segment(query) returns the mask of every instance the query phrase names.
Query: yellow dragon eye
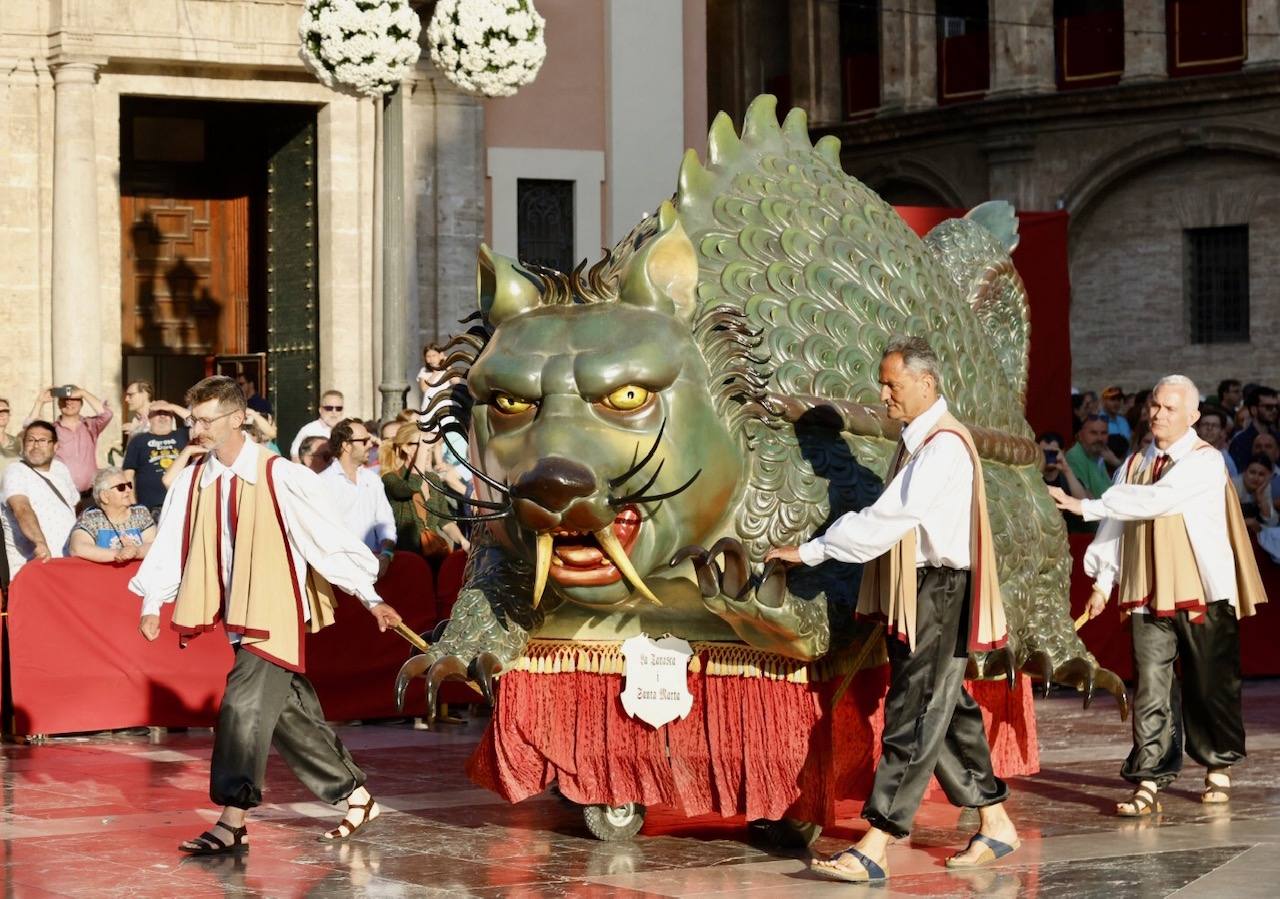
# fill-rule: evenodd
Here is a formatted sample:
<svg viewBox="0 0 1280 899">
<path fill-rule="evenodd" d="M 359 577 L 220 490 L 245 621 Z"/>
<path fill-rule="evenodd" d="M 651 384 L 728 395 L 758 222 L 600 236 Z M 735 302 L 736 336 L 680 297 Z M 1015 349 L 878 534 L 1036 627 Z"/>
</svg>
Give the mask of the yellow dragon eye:
<svg viewBox="0 0 1280 899">
<path fill-rule="evenodd" d="M 519 414 L 527 411 L 533 407 L 533 403 L 524 400 L 518 399 L 508 394 L 502 393 L 495 393 L 492 400 L 493 404 L 500 412 L 511 415 Z"/>
<path fill-rule="evenodd" d="M 603 404 L 612 410 L 627 412 L 637 410 L 646 404 L 650 396 L 650 392 L 645 388 L 635 385 L 625 385 L 614 390 L 604 397 Z"/>
</svg>

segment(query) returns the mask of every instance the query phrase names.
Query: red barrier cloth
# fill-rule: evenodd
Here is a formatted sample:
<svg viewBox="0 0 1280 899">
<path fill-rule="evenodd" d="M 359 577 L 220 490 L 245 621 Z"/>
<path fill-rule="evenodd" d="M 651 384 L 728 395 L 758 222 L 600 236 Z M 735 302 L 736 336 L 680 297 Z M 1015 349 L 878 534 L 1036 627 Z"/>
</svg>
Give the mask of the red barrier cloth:
<svg viewBox="0 0 1280 899">
<path fill-rule="evenodd" d="M 1280 601 L 1280 569 L 1265 552 L 1255 546 L 1255 555 L 1269 602 L 1260 606 L 1256 615 L 1240 621 L 1240 650 L 1242 674 L 1247 677 L 1280 676 L 1280 655 L 1275 650 L 1280 643 L 1280 611 L 1275 607 Z M 1121 622 L 1114 596 L 1101 615 L 1085 624 L 1080 631 L 1081 638 L 1102 667 L 1110 669 L 1125 680 L 1132 681 L 1134 676 L 1131 638 L 1128 621 Z M 1073 562 L 1071 589 L 1071 606 L 1073 618 L 1083 612 L 1092 588 L 1092 581 L 1083 571 L 1083 557 L 1094 535 L 1072 533 L 1069 538 Z"/>
<path fill-rule="evenodd" d="M 233 656 L 221 625 L 182 649 L 169 625 L 173 604 L 166 604 L 161 613 L 161 637 L 150 645 L 138 632 L 140 599 L 126 588 L 141 563 L 106 565 L 78 559 L 56 559 L 44 564 L 25 564 L 12 583 L 9 607 L 10 656 L 9 661 L 16 734 L 61 733 L 147 725 L 171 726 L 206 726 L 212 724 Z"/>
<path fill-rule="evenodd" d="M 1030 321 L 1029 368 L 1025 412 L 1028 421 L 1036 432 L 1055 431 L 1069 438 L 1073 432 L 1070 406 L 1071 376 L 1070 330 L 1069 323 L 1070 289 L 1068 258 L 1068 214 L 1064 212 L 1028 212 L 1018 211 L 1019 242 L 1012 259 L 1027 291 Z M 894 207 L 898 213 L 916 233 L 922 236 L 943 220 L 964 215 L 965 210 L 928 207 Z"/>
<path fill-rule="evenodd" d="M 467 766 L 473 781 L 514 802 L 539 794 L 554 780 L 565 797 L 586 804 L 637 802 L 670 806 L 686 817 L 709 814 L 777 819 L 786 816 L 832 823 L 838 799 L 866 798 L 880 746 L 887 665 L 855 676 L 832 716 L 830 703 L 839 683 L 803 684 L 757 677 L 688 675 L 695 703 L 688 717 L 656 729 L 626 715 L 621 704 L 622 675 L 578 672 L 549 675 L 514 670 L 502 675 L 496 713 Z M 1029 679 L 1022 677 L 1012 693 L 1003 682 L 968 682 L 968 686 L 983 709 L 996 772 L 1001 776 L 1031 774 L 1040 770 Z"/>
<path fill-rule="evenodd" d="M 73 558 L 25 565 L 12 585 L 9 604 L 10 668 L 16 733 L 65 733 L 140 726 L 212 726 L 233 655 L 221 626 L 179 648 L 176 635 L 169 628 L 172 604 L 162 607 L 160 638 L 150 644 L 137 632 L 140 599 L 126 588 L 139 563 L 106 565 Z M 316 688 L 327 716 L 333 720 L 395 716 L 394 685 L 399 668 L 413 651 L 398 634 L 378 632 L 375 620 L 359 601 L 339 591 L 335 625 L 308 637 L 308 676 Z M 429 566 L 419 556 L 399 552 L 377 589 L 415 631 L 427 631 L 437 622 L 434 589 Z M 476 701 L 476 693 L 454 681 L 443 688 L 442 699 L 453 702 Z M 407 709 L 423 706 L 420 680 L 407 700 Z"/>
</svg>

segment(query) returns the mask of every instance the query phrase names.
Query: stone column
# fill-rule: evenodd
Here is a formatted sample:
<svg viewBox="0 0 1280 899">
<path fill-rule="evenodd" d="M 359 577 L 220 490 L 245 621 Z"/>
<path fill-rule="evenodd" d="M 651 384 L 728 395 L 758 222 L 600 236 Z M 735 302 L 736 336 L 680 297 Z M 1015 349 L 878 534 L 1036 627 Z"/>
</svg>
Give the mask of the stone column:
<svg viewBox="0 0 1280 899">
<path fill-rule="evenodd" d="M 404 197 L 405 174 L 404 155 L 404 118 L 406 85 L 401 84 L 383 103 L 382 156 L 382 277 L 381 281 L 382 299 L 381 379 L 379 385 L 381 397 L 381 417 L 383 421 L 393 420 L 404 407 L 408 384 L 407 322 L 405 289 L 407 280 L 405 264 L 406 248 Z"/>
<path fill-rule="evenodd" d="M 55 384 L 79 384 L 103 396 L 101 353 L 101 308 L 99 298 L 99 264 L 96 154 L 94 134 L 94 91 L 98 66 L 97 62 L 66 61 L 53 64 L 55 97 L 52 220 L 52 370 Z"/>
<path fill-rule="evenodd" d="M 1052 0 L 993 0 L 991 5 L 990 46 L 991 67 L 989 96 L 1052 92 L 1056 90 L 1053 5 Z"/>
<path fill-rule="evenodd" d="M 1248 4 L 1247 31 L 1247 55 L 1245 69 L 1273 68 L 1280 64 L 1280 0 L 1253 0 Z"/>
<path fill-rule="evenodd" d="M 842 102 L 841 65 L 839 39 L 840 31 L 839 6 L 837 0 L 790 0 L 790 44 L 792 105 L 806 109 L 810 125 L 835 123 L 842 119 Z M 780 109 L 778 114 L 785 115 L 789 110 Z"/>
<path fill-rule="evenodd" d="M 933 107 L 937 105 L 937 29 L 935 0 L 901 0 L 881 8 L 880 54 L 881 58 L 881 111 L 885 113 L 908 111 Z"/>
<path fill-rule="evenodd" d="M 1165 3 L 1155 0 L 1130 0 L 1124 4 L 1124 67 L 1123 82 L 1136 82 L 1160 80 L 1167 78 L 1166 14 Z"/>
<path fill-rule="evenodd" d="M 434 188 L 434 305 L 428 310 L 424 297 L 422 316 L 434 318 L 434 338 L 439 342 L 467 328 L 458 322 L 476 310 L 476 251 L 485 234 L 485 160 L 483 103 L 476 98 L 463 93 L 441 76 L 435 79 Z"/>
</svg>

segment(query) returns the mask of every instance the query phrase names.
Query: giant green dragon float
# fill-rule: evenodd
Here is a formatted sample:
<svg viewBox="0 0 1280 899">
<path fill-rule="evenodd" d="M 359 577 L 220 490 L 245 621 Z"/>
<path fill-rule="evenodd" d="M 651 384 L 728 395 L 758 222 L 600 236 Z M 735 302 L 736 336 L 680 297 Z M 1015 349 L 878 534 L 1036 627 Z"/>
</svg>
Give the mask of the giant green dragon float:
<svg viewBox="0 0 1280 899">
<path fill-rule="evenodd" d="M 830 819 L 833 800 L 864 787 L 875 750 L 877 703 L 884 690 L 883 648 L 852 616 L 860 568 L 832 562 L 810 569 L 760 568 L 767 547 L 801 542 L 877 497 L 898 432 L 878 401 L 877 369 L 882 348 L 895 333 L 925 336 L 938 354 L 949 408 L 972 429 L 981 452 L 1010 633 L 1008 650 L 974 657 L 969 671 L 980 702 L 1014 742 L 993 749 L 1003 774 L 1035 771 L 1034 720 L 1021 672 L 1078 687 L 1088 703 L 1096 683 L 1123 699 L 1123 685 L 1095 663 L 1072 629 L 1067 598 L 1071 562 L 1063 522 L 1043 488 L 1037 447 L 1023 415 L 1029 331 L 1025 292 L 1011 261 L 1017 222 L 1008 204 L 987 203 L 918 237 L 886 202 L 841 169 L 837 139 L 810 140 L 803 111 L 793 110 L 779 127 L 773 97 L 761 96 L 749 107 L 741 137 L 722 113 L 711 126 L 706 163 L 690 150 L 680 167 L 677 192 L 594 266 L 563 274 L 480 250 L 479 307 L 470 330 L 451 341 L 444 372 L 465 379 L 474 407 L 456 410 L 445 395 L 424 413 L 424 428 L 442 434 L 465 420 L 477 492 L 473 547 L 457 604 L 429 652 L 406 662 L 396 687 L 401 698 L 412 677 L 426 677 L 429 711 L 443 680 L 467 678 L 497 701 L 494 720 L 471 765 L 472 777 L 514 801 L 556 783 L 565 796 L 600 810 L 593 830 L 604 837 L 634 831 L 641 803 L 670 802 L 689 813 Z M 697 699 L 690 717 L 654 730 L 620 712 L 620 642 L 639 634 L 681 636 L 695 649 L 688 680 Z"/>
</svg>

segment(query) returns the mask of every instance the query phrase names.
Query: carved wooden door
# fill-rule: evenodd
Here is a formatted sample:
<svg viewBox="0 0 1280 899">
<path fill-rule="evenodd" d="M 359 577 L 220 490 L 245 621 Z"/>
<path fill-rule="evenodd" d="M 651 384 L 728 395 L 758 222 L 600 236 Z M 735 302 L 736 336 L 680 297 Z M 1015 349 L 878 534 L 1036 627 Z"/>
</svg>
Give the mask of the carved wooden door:
<svg viewBox="0 0 1280 899">
<path fill-rule="evenodd" d="M 173 196 L 127 196 L 121 196 L 122 254 L 122 342 L 125 353 L 197 356 L 246 353 L 249 349 L 249 201 L 247 196 L 193 198 Z"/>
</svg>

